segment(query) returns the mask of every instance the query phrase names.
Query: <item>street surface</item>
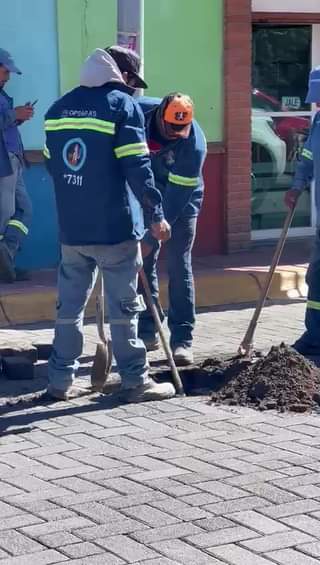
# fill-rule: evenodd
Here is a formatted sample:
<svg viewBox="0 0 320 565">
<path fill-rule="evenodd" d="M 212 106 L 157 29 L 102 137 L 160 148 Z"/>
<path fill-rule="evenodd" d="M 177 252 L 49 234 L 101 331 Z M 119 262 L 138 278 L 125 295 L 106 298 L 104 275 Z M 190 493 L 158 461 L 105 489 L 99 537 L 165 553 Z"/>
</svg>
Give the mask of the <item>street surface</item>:
<svg viewBox="0 0 320 565">
<path fill-rule="evenodd" d="M 315 565 L 320 563 L 320 419 L 318 414 L 297 415 L 259 412 L 246 408 L 212 407 L 204 395 L 145 404 L 114 406 L 107 396 L 96 395 L 66 403 L 35 399 L 45 387 L 45 364 L 33 383 L 1 381 L 0 444 L 0 565 L 41 565 L 59 563 L 78 565 L 119 565 L 129 563 L 140 565 L 272 565 Z M 248 307 L 226 307 L 199 314 L 195 338 L 195 352 L 198 358 L 236 352 L 253 311 Z M 304 302 L 268 306 L 264 311 L 257 331 L 255 343 L 257 348 L 266 349 L 283 340 L 290 344 L 303 330 Z M 52 329 L 33 326 L 1 331 L 1 342 L 48 342 L 52 336 Z M 86 326 L 86 356 L 92 355 L 95 349 L 96 333 L 94 326 Z M 88 366 L 83 364 L 81 378 L 87 380 Z M 27 394 L 25 401 L 13 404 L 21 394 Z M 152 354 L 153 361 L 164 357 L 161 352 Z"/>
</svg>

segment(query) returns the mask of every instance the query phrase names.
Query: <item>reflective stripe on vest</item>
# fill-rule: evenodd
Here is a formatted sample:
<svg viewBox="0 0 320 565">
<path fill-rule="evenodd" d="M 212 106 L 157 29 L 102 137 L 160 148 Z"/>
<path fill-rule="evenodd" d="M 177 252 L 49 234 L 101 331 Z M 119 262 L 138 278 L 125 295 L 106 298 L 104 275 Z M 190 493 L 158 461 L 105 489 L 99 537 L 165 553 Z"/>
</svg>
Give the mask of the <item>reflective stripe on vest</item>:
<svg viewBox="0 0 320 565">
<path fill-rule="evenodd" d="M 50 152 L 47 146 L 46 145 L 45 143 L 43 151 L 43 155 L 48 159 L 52 158 L 51 157 Z"/>
<path fill-rule="evenodd" d="M 313 155 L 312 151 L 308 150 L 309 149 L 304 148 L 301 153 L 302 157 L 305 157 L 306 159 L 313 160 Z"/>
<path fill-rule="evenodd" d="M 174 173 L 169 173 L 168 179 L 169 181 L 170 182 L 174 184 L 192 188 L 197 187 L 199 183 L 199 178 L 197 177 L 185 177 L 173 174 Z"/>
<path fill-rule="evenodd" d="M 45 121 L 45 130 L 48 131 L 75 130 L 89 130 L 107 134 L 112 135 L 115 133 L 115 123 L 99 119 L 93 118 L 62 118 L 60 119 L 49 119 Z"/>
<path fill-rule="evenodd" d="M 139 142 L 141 143 L 135 143 L 129 144 L 122 146 L 116 147 L 115 150 L 116 157 L 119 158 L 131 156 L 144 155 L 148 155 L 149 153 L 149 149 L 147 143 L 143 142 Z"/>
<path fill-rule="evenodd" d="M 15 227 L 21 231 L 26 235 L 28 235 L 29 231 L 27 227 L 20 221 L 12 219 L 11 221 L 10 219 L 7 225 L 13 227 Z"/>
<path fill-rule="evenodd" d="M 307 308 L 311 309 L 320 310 L 320 302 L 309 300 L 307 302 Z"/>
</svg>

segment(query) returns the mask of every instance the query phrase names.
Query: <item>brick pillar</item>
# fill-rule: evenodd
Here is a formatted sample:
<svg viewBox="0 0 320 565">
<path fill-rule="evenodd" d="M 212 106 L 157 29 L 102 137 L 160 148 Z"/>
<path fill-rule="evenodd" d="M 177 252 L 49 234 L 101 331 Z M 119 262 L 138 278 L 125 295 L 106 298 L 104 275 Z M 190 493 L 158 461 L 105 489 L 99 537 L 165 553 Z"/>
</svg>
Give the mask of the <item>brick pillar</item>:
<svg viewBox="0 0 320 565">
<path fill-rule="evenodd" d="M 225 185 L 226 189 L 225 200 L 225 245 L 227 253 L 247 248 L 250 242 L 251 216 L 251 75 L 251 0 L 225 0 L 225 37 L 224 66 L 225 79 L 224 83 L 225 91 L 225 132 L 226 156 Z"/>
</svg>

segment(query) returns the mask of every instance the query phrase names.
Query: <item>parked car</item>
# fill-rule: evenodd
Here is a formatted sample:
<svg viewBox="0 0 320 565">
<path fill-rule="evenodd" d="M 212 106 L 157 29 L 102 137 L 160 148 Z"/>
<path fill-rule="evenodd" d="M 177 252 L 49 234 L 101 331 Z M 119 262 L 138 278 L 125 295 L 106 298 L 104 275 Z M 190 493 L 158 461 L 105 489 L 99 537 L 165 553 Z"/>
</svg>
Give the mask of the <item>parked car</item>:
<svg viewBox="0 0 320 565">
<path fill-rule="evenodd" d="M 278 176 L 284 173 L 286 166 L 286 144 L 277 134 L 274 123 L 272 118 L 264 115 L 263 111 L 252 109 L 252 123 L 251 127 L 252 139 L 252 162 L 253 174 L 256 176 Z"/>
<path fill-rule="evenodd" d="M 308 117 L 297 116 L 296 117 L 292 111 L 292 115 L 288 116 L 273 116 L 275 130 L 279 136 L 287 144 L 287 161 L 294 161 L 306 138 L 310 127 L 310 121 Z M 252 89 L 252 109 L 268 112 L 285 112 L 289 111 L 288 107 L 284 106 L 281 102 L 272 96 L 258 89 Z"/>
</svg>

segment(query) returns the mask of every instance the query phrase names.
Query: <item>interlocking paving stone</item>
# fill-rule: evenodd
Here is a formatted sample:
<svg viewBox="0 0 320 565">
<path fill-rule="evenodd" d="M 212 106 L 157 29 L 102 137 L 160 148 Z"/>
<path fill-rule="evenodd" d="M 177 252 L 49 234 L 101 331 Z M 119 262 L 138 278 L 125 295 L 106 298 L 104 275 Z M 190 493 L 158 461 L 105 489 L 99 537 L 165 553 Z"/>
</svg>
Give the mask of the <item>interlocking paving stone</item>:
<svg viewBox="0 0 320 565">
<path fill-rule="evenodd" d="M 86 557 L 102 553 L 104 553 L 103 549 L 90 542 L 84 542 L 80 543 L 72 543 L 71 545 L 67 545 L 63 544 L 63 552 L 69 557 L 73 558 L 77 558 Z"/>
<path fill-rule="evenodd" d="M 244 540 L 252 538 L 256 538 L 260 535 L 258 533 L 242 526 L 236 526 L 232 527 L 227 527 L 227 528 L 195 535 L 196 536 L 189 536 L 186 540 L 199 547 L 204 548 L 216 545 L 222 545 L 230 543 L 238 542 Z"/>
<path fill-rule="evenodd" d="M 208 481 L 206 482 L 198 483 L 197 488 L 218 496 L 226 500 L 235 499 L 247 496 L 247 492 L 244 491 L 232 486 L 216 481 Z"/>
<path fill-rule="evenodd" d="M 44 549 L 43 551 L 34 553 L 28 556 L 24 555 L 13 557 L 6 558 L 1 560 L 1 565 L 29 565 L 31 560 L 33 565 L 49 565 L 62 562 L 68 561 L 68 557 L 53 549 L 46 550 Z"/>
<path fill-rule="evenodd" d="M 306 515 L 301 514 L 301 515 L 292 516 L 284 518 L 282 518 L 282 522 L 293 528 L 303 531 L 315 537 L 320 539 L 320 521 L 316 519 Z"/>
<path fill-rule="evenodd" d="M 315 541 L 312 537 L 302 532 L 295 530 L 291 530 L 291 531 L 273 534 L 247 541 L 242 541 L 241 545 L 259 553 L 263 553 L 270 552 L 274 550 L 286 548 L 293 547 L 297 545 Z"/>
<path fill-rule="evenodd" d="M 223 562 L 196 548 L 188 544 L 182 540 L 168 540 L 157 542 L 152 544 L 153 548 L 160 553 L 165 555 L 171 559 L 183 565 L 223 565 Z"/>
<path fill-rule="evenodd" d="M 298 546 L 297 545 L 297 550 L 298 550 L 309 555 L 320 558 L 320 542 L 314 542 L 312 543 L 306 544 Z"/>
<path fill-rule="evenodd" d="M 16 406 L 0 418 L 0 426 L 15 431 L 0 438 L 0 534 L 13 531 L 41 547 L 32 553 L 8 557 L 10 550 L 0 549 L 0 561 L 6 565 L 37 565 L 67 561 L 76 565 L 122 565 L 130 560 L 138 565 L 183 565 L 220 564 L 239 565 L 296 564 L 319 562 L 320 555 L 318 527 L 320 520 L 320 423 L 318 415 L 261 413 L 245 408 L 209 405 L 204 397 L 175 398 L 170 401 L 106 408 L 109 400 L 99 396 L 68 403 L 58 402 L 51 405 Z M 205 346 L 210 356 L 213 350 L 229 353 L 238 348 L 238 337 L 249 320 L 252 311 L 233 308 L 199 314 L 194 351 L 204 356 Z M 285 330 L 289 340 L 288 327 L 297 327 L 297 336 L 303 326 L 304 304 L 270 306 L 264 310 L 256 339 L 265 348 Z M 125 551 L 123 540 L 141 552 L 130 550 L 127 557 L 103 546 L 111 540 L 119 540 L 119 551 Z M 96 328 L 90 324 L 85 330 L 88 337 L 87 352 L 95 352 Z M 215 337 L 226 327 L 226 343 Z M 14 342 L 17 338 L 16 330 L 9 330 Z M 194 539 L 207 547 L 196 547 Z M 152 557 L 146 557 L 145 551 L 153 551 Z M 29 335 L 20 328 L 19 335 Z"/>
<path fill-rule="evenodd" d="M 271 534 L 279 532 L 288 530 L 289 528 L 277 521 L 267 518 L 255 511 L 252 510 L 248 511 L 244 511 L 227 515 L 230 519 L 263 534 Z M 294 525 L 287 522 L 284 522 L 290 525 Z"/>
<path fill-rule="evenodd" d="M 20 514 L 16 516 L 12 516 L 5 519 L 0 519 L 0 531 L 21 528 L 21 527 L 31 525 L 43 523 L 43 520 L 40 518 L 31 514 L 23 513 L 25 514 Z"/>
<path fill-rule="evenodd" d="M 204 510 L 203 509 L 188 505 L 185 503 L 172 497 L 168 497 L 148 503 L 153 507 L 172 515 L 180 520 L 187 521 L 198 520 L 204 518 L 208 518 L 212 515 Z"/>
<path fill-rule="evenodd" d="M 195 521 L 195 524 L 204 530 L 213 531 L 226 528 L 235 526 L 235 523 L 230 520 L 227 519 L 219 516 L 220 517 L 214 517 Z"/>
<path fill-rule="evenodd" d="M 156 527 L 165 526 L 171 524 L 175 524 L 181 520 L 169 514 L 147 505 L 141 505 L 125 509 L 125 514 L 132 518 L 137 519 L 152 527 Z"/>
<path fill-rule="evenodd" d="M 42 550 L 43 548 L 39 543 L 31 539 L 19 532 L 13 530 L 9 530 L 4 532 L 0 532 L 0 548 L 14 555 L 22 555 L 30 553 L 34 553 Z"/>
<path fill-rule="evenodd" d="M 320 509 L 320 502 L 310 499 L 305 500 L 301 499 L 296 501 L 277 505 L 265 506 L 258 511 L 275 519 L 297 514 L 302 514 L 312 512 Z"/>
<path fill-rule="evenodd" d="M 146 546 L 128 537 L 129 536 L 119 535 L 121 536 L 110 537 L 107 539 L 99 539 L 95 542 L 108 550 L 114 553 L 125 560 L 130 563 L 141 560 L 154 558 L 159 556 L 157 553 Z"/>
<path fill-rule="evenodd" d="M 201 528 L 188 522 L 189 523 L 182 523 L 174 524 L 169 526 L 165 526 L 157 528 L 149 529 L 131 534 L 131 536 L 142 543 L 147 543 L 169 539 L 183 538 L 184 537 L 201 533 L 204 531 Z"/>
<path fill-rule="evenodd" d="M 228 544 L 212 548 L 208 548 L 208 551 L 217 557 L 220 557 L 230 564 L 235 565 L 271 565 L 271 561 L 264 557 L 258 555 L 236 545 L 232 544 Z"/>
<path fill-rule="evenodd" d="M 265 499 L 257 496 L 248 496 L 243 498 L 227 500 L 222 502 L 213 503 L 203 507 L 214 514 L 219 515 L 225 515 L 234 512 L 245 510 L 250 510 L 256 508 L 269 507 L 271 503 Z"/>
<path fill-rule="evenodd" d="M 22 528 L 22 532 L 30 536 L 37 538 L 46 534 L 53 533 L 51 532 L 80 530 L 81 528 L 85 528 L 93 525 L 93 523 L 88 519 L 76 516 L 77 517 L 53 521 L 42 524 Z"/>
<path fill-rule="evenodd" d="M 319 560 L 308 556 L 298 551 L 291 549 L 282 550 L 273 552 L 265 554 L 277 563 L 281 565 L 315 565 L 319 564 Z"/>
<path fill-rule="evenodd" d="M 43 535 L 38 538 L 39 542 L 46 546 L 54 549 L 63 546 L 67 546 L 67 545 L 81 542 L 81 540 L 74 535 L 69 532 L 65 532 L 59 531 L 59 532 Z"/>
</svg>

